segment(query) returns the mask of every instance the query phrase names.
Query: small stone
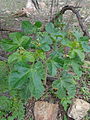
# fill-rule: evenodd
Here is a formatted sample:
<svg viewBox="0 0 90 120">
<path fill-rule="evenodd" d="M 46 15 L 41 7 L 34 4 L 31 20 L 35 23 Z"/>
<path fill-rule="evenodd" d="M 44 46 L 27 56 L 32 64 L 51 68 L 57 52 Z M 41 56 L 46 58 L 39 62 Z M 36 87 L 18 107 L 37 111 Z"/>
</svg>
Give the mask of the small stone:
<svg viewBox="0 0 90 120">
<path fill-rule="evenodd" d="M 45 3 L 46 2 L 39 2 L 39 5 L 41 9 L 45 9 L 47 7 Z"/>
<path fill-rule="evenodd" d="M 4 11 L 8 14 L 11 14 L 11 11 L 8 10 Z"/>
<path fill-rule="evenodd" d="M 17 18 L 14 19 L 17 21 L 19 21 L 19 19 Z"/>
<path fill-rule="evenodd" d="M 87 102 L 81 99 L 75 99 L 74 98 L 73 103 L 68 110 L 68 116 L 76 120 L 80 120 L 85 117 L 83 116 L 86 116 L 88 111 L 89 111 L 90 107 L 90 104 Z"/>
<path fill-rule="evenodd" d="M 38 101 L 37 103 L 36 101 L 34 108 L 34 112 L 35 120 L 57 120 L 57 117 L 56 119 L 58 112 L 58 104 L 55 104 L 42 101 Z"/>
</svg>

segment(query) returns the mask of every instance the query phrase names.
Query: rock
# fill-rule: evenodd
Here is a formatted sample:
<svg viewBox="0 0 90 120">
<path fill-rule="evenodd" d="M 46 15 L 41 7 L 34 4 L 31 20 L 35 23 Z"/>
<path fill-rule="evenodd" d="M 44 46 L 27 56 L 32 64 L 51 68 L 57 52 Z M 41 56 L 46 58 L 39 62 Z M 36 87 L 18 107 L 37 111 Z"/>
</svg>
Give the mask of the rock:
<svg viewBox="0 0 90 120">
<path fill-rule="evenodd" d="M 46 2 L 39 2 L 39 5 L 41 9 L 45 9 L 47 7 L 45 3 Z"/>
<path fill-rule="evenodd" d="M 54 104 L 42 101 L 38 101 L 37 103 L 36 101 L 34 108 L 34 112 L 35 120 L 57 120 L 57 117 L 56 119 L 58 112 L 58 104 Z"/>
<path fill-rule="evenodd" d="M 27 0 L 26 8 L 33 9 L 35 9 L 35 7 L 31 0 Z"/>
<path fill-rule="evenodd" d="M 90 108 L 90 104 L 87 102 L 81 99 L 75 99 L 74 98 L 73 103 L 68 110 L 68 116 L 76 120 L 80 120 L 85 116 L 86 116 L 88 111 Z"/>
<path fill-rule="evenodd" d="M 11 11 L 7 10 L 6 9 L 5 13 L 10 14 L 11 14 Z"/>
</svg>

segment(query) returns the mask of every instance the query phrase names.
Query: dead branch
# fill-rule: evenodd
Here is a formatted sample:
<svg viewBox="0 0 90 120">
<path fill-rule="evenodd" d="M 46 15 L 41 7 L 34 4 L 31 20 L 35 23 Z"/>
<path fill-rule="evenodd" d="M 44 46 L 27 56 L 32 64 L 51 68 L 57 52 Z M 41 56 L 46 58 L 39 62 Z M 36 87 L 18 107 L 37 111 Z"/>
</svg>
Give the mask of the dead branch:
<svg viewBox="0 0 90 120">
<path fill-rule="evenodd" d="M 64 6 L 59 13 L 59 14 L 54 17 L 50 22 L 54 22 L 55 20 L 59 18 L 59 16 L 64 14 L 67 10 L 70 10 L 75 14 L 77 18 L 82 31 L 83 31 L 84 34 L 82 35 L 90 37 L 88 30 L 87 32 L 87 27 L 86 26 L 83 22 L 81 15 L 79 14 L 79 10 L 76 9 L 81 7 L 77 7 L 66 5 L 68 6 Z"/>
<path fill-rule="evenodd" d="M 74 15 L 73 14 L 72 12 L 71 14 L 68 21 L 67 22 L 67 26 L 66 24 L 65 28 L 66 33 L 68 29 L 70 24 L 72 23 Z M 80 5 L 82 1 L 83 0 L 77 0 L 74 5 L 75 7 L 80 6 Z M 66 5 L 68 5 L 68 0 L 66 1 Z"/>
<path fill-rule="evenodd" d="M 66 5 L 68 6 L 64 6 L 59 13 L 59 15 L 58 13 L 55 17 L 51 18 L 53 19 L 49 21 L 54 23 L 55 20 L 59 18 L 59 16 L 64 14 L 67 10 L 71 10 L 76 16 L 77 18 L 82 31 L 84 34 L 82 35 L 90 37 L 89 33 L 85 24 L 85 22 L 84 24 L 81 16 L 79 13 L 79 10 L 76 9 L 81 7 L 77 7 Z M 4 31 L 15 32 L 22 32 L 22 30 L 16 30 L 12 29 L 0 28 L 0 31 Z M 42 30 L 41 28 L 41 31 L 44 31 L 45 29 L 45 25 Z"/>
<path fill-rule="evenodd" d="M 21 29 L 17 29 L 5 28 L 0 28 L 0 31 L 4 31 L 15 32 L 22 32 L 22 30 Z"/>
</svg>

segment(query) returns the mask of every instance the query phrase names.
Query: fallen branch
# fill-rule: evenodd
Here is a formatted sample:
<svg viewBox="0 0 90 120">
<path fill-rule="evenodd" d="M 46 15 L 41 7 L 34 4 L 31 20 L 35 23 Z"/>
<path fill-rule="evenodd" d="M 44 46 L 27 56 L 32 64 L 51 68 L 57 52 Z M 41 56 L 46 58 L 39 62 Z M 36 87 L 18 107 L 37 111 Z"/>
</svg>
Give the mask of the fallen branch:
<svg viewBox="0 0 90 120">
<path fill-rule="evenodd" d="M 85 22 L 84 24 L 81 16 L 79 13 L 79 10 L 76 9 L 81 7 L 77 7 L 66 5 L 68 6 L 64 6 L 61 10 L 56 16 L 52 18 L 53 19 L 49 21 L 54 23 L 55 20 L 59 18 L 59 16 L 64 14 L 67 10 L 71 10 L 76 16 L 77 18 L 82 31 L 84 34 L 82 35 L 90 37 L 90 35 L 85 24 Z M 17 32 L 22 32 L 22 30 L 16 30 L 12 29 L 0 28 L 0 31 L 4 31 Z M 45 29 L 45 25 L 42 30 L 40 31 L 44 31 Z"/>
<path fill-rule="evenodd" d="M 82 35 L 90 37 L 89 33 L 86 26 L 83 22 L 81 15 L 79 14 L 79 10 L 76 9 L 81 7 L 77 7 L 66 5 L 68 6 L 64 6 L 59 13 L 59 14 L 54 17 L 50 22 L 53 22 L 61 16 L 59 15 L 63 15 L 67 10 L 71 10 L 76 16 L 78 20 L 80 26 L 84 34 Z"/>
<path fill-rule="evenodd" d="M 18 29 L 5 28 L 0 28 L 0 31 L 4 31 L 15 32 L 22 32 L 22 30 Z"/>
</svg>

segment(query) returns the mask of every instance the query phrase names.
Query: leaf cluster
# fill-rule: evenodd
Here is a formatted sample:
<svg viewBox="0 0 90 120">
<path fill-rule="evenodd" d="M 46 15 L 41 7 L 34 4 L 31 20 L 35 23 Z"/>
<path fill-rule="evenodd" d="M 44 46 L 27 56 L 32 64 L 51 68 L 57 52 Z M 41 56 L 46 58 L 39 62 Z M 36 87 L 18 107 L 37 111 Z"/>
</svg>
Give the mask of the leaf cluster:
<svg viewBox="0 0 90 120">
<path fill-rule="evenodd" d="M 28 21 L 23 21 L 22 24 L 22 28 L 23 32 L 18 32 L 10 33 L 9 35 L 9 39 L 3 39 L 1 42 L 1 47 L 6 51 L 11 53 L 8 57 L 9 74 L 8 75 L 8 86 L 10 91 L 14 90 L 18 91 L 19 94 L 22 99 L 27 99 L 31 97 L 33 97 L 37 99 L 41 98 L 45 91 L 46 80 L 48 75 L 54 77 L 58 77 L 58 80 L 52 82 L 52 88 L 53 94 L 55 94 L 61 101 L 62 105 L 63 105 L 65 110 L 66 110 L 71 101 L 70 101 L 75 95 L 76 88 L 76 84 L 75 80 L 77 76 L 79 80 L 82 75 L 83 71 L 82 70 L 82 65 L 84 64 L 85 60 L 85 52 L 90 52 L 90 47 L 88 44 L 89 37 L 83 36 L 80 32 L 76 31 L 68 33 L 65 32 L 60 30 L 60 29 L 55 27 L 53 23 L 48 23 L 45 27 L 45 31 L 41 32 L 42 23 L 38 21 L 34 24 L 32 24 Z M 61 72 L 58 71 L 63 71 Z"/>
</svg>

